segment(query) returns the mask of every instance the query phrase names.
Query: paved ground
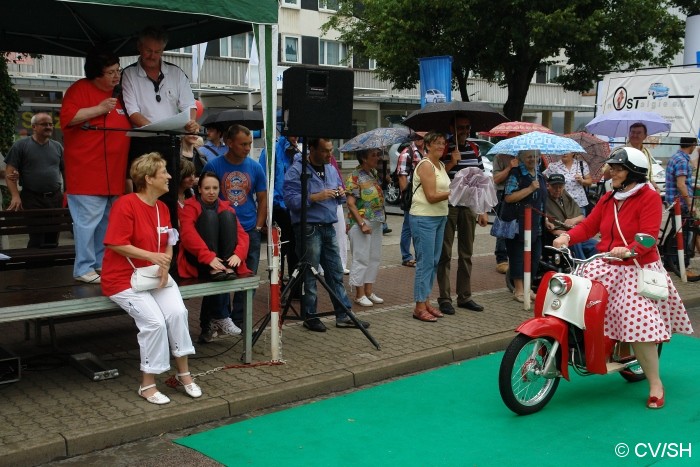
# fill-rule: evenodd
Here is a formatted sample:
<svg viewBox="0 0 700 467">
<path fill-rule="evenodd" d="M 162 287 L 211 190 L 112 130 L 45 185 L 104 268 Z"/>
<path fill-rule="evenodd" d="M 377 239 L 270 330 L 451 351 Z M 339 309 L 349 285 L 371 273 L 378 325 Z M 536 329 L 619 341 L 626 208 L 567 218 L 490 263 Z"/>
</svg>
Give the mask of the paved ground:
<svg viewBox="0 0 700 467">
<path fill-rule="evenodd" d="M 174 400 L 170 404 L 158 407 L 145 402 L 136 395 L 139 380 L 138 357 L 134 324 L 128 316 L 122 315 L 57 325 L 60 352 L 23 340 L 23 325 L 2 325 L 0 344 L 22 356 L 24 369 L 20 383 L 0 385 L 0 425 L 0 465 L 35 465 L 155 436 L 165 436 L 178 430 L 220 420 L 230 420 L 257 410 L 353 388 L 502 349 L 512 338 L 515 326 L 529 316 L 505 289 L 503 276 L 494 271 L 493 240 L 486 229 L 479 228 L 475 248 L 473 281 L 474 299 L 487 308 L 482 314 L 462 310 L 435 323 L 423 323 L 411 318 L 413 269 L 401 266 L 398 245 L 401 217 L 390 216 L 390 224 L 394 232 L 384 237 L 383 264 L 375 289 L 387 302 L 368 310 L 354 310 L 372 324 L 370 331 L 383 347 L 378 352 L 359 331 L 330 327 L 326 334 L 309 333 L 297 322 L 287 321 L 282 330 L 282 365 L 270 365 L 269 329 L 254 348 L 254 366 L 239 365 L 243 347 L 238 339 L 223 339 L 198 348 L 191 365 L 206 395 L 196 401 L 165 386 L 165 375 L 159 378 L 160 388 Z M 94 383 L 66 363 L 66 356 L 80 352 L 92 352 L 121 374 L 118 378 Z M 700 301 L 700 285 L 676 283 L 686 303 L 697 305 Z M 256 295 L 256 319 L 262 318 L 266 309 L 267 291 L 263 285 Z M 199 302 L 191 299 L 191 332 L 196 338 Z M 321 309 L 330 310 L 330 303 L 322 292 Z M 179 455 L 173 450 L 172 459 L 177 460 Z"/>
</svg>

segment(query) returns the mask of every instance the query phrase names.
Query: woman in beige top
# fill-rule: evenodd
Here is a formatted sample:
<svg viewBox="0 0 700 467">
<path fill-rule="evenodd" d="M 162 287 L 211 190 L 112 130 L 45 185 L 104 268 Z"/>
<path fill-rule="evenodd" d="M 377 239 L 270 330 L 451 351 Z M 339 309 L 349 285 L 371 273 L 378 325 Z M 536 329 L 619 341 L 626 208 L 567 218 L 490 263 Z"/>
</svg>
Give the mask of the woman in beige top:
<svg viewBox="0 0 700 467">
<path fill-rule="evenodd" d="M 442 248 L 443 236 L 448 213 L 449 178 L 440 159 L 445 151 L 446 139 L 442 133 L 430 132 L 423 138 L 427 154 L 415 168 L 412 183 L 413 197 L 410 212 L 410 226 L 417 260 L 414 284 L 414 296 L 416 304 L 413 315 L 415 319 L 427 322 L 435 322 L 439 318 L 444 316 L 440 311 L 429 304 L 429 296 L 432 289 Z"/>
</svg>

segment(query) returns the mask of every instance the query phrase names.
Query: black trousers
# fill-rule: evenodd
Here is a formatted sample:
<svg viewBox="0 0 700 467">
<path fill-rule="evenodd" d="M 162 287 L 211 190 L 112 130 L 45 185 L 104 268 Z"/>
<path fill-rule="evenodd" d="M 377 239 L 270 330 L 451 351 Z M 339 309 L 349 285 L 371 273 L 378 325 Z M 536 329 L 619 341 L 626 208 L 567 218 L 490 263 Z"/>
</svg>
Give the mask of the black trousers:
<svg viewBox="0 0 700 467">
<path fill-rule="evenodd" d="M 296 239 L 293 230 L 290 216 L 288 210 L 279 206 L 273 206 L 272 221 L 278 225 L 281 231 L 281 241 L 283 242 L 281 246 L 281 255 L 280 272 L 284 275 L 285 258 L 286 259 L 288 274 L 291 275 L 296 268 L 298 263 L 298 257 L 296 251 Z"/>
<path fill-rule="evenodd" d="M 20 197 L 23 209 L 27 210 L 34 209 L 62 208 L 63 195 L 60 189 L 50 193 L 39 193 L 24 188 L 20 193 Z M 39 233 L 29 234 L 29 240 L 26 248 L 47 248 L 56 247 L 58 243 L 59 232 L 49 232 L 47 233 Z"/>
</svg>

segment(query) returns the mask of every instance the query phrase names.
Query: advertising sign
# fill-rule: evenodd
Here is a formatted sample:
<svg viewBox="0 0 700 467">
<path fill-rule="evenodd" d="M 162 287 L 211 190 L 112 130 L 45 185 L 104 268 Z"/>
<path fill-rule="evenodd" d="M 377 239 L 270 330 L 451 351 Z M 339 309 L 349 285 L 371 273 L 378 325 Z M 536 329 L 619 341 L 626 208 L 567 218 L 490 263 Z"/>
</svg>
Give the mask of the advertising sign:
<svg viewBox="0 0 700 467">
<path fill-rule="evenodd" d="M 696 136 L 700 127 L 700 109 L 697 104 L 700 93 L 700 69 L 694 67 L 672 69 L 660 68 L 621 73 L 613 73 L 606 76 L 600 84 L 597 101 L 599 115 L 622 110 L 636 110 L 656 112 L 672 124 L 669 136 Z"/>
<path fill-rule="evenodd" d="M 438 103 L 451 102 L 452 74 L 452 56 L 438 56 L 434 57 L 420 58 L 420 98 L 421 108 L 430 103 Z"/>
</svg>

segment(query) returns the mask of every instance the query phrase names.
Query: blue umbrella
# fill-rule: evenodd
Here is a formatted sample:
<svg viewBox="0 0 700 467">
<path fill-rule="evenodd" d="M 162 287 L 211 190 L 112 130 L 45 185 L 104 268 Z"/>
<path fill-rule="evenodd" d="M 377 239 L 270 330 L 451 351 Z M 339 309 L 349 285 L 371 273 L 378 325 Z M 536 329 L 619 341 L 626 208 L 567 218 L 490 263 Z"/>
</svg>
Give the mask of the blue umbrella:
<svg viewBox="0 0 700 467">
<path fill-rule="evenodd" d="M 553 155 L 561 155 L 573 152 L 585 152 L 581 145 L 569 138 L 556 135 L 539 132 L 532 132 L 501 141 L 492 147 L 487 154 L 506 154 L 516 156 L 519 151 L 528 150 L 539 150 L 542 154 Z"/>
<path fill-rule="evenodd" d="M 379 148 L 407 142 L 417 138 L 417 135 L 408 128 L 403 127 L 382 127 L 367 131 L 354 137 L 338 149 L 342 152 L 353 152 L 368 149 Z"/>
<path fill-rule="evenodd" d="M 628 110 L 630 111 L 613 111 L 596 117 L 586 125 L 586 130 L 593 134 L 602 135 L 610 137 L 624 137 L 628 136 L 630 126 L 635 123 L 643 123 L 647 128 L 647 134 L 651 135 L 670 131 L 672 124 L 656 113 L 648 111 Z"/>
</svg>

